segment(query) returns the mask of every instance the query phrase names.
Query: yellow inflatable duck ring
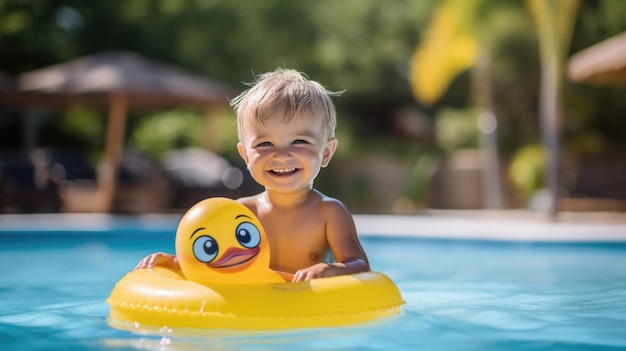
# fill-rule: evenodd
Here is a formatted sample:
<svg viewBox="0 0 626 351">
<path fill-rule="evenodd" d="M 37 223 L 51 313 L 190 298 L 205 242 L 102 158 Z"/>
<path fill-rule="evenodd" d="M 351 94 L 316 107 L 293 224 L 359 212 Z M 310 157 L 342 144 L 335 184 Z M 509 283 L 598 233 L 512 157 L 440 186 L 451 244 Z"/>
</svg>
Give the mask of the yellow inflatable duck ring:
<svg viewBox="0 0 626 351">
<path fill-rule="evenodd" d="M 396 285 L 385 274 L 370 272 L 319 279 L 296 283 L 286 282 L 280 274 L 270 269 L 270 250 L 264 229 L 254 214 L 242 204 L 228 198 L 210 198 L 197 203 L 181 218 L 176 235 L 176 253 L 181 270 L 160 267 L 130 271 L 116 284 L 107 301 L 110 306 L 109 322 L 113 327 L 129 330 L 144 328 L 201 328 L 247 330 L 264 330 L 294 328 L 338 326 L 369 321 L 398 314 L 404 302 Z"/>
<path fill-rule="evenodd" d="M 176 236 L 176 254 L 183 273 L 186 278 L 208 286 L 217 283 L 240 284 L 286 282 L 279 274 L 270 269 L 270 250 L 265 232 L 260 222 L 248 208 L 233 200 L 225 198 L 212 198 L 200 202 L 192 207 L 180 221 Z"/>
</svg>

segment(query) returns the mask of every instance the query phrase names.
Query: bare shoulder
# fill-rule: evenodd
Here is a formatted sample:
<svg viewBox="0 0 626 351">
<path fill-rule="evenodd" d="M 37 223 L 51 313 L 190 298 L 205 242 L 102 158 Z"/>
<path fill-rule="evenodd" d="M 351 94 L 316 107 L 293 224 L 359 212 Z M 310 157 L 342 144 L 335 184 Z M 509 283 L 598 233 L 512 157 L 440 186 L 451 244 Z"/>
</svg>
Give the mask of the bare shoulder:
<svg viewBox="0 0 626 351">
<path fill-rule="evenodd" d="M 327 218 L 343 218 L 347 217 L 351 218 L 351 214 L 345 204 L 339 200 L 335 198 L 325 195 L 318 191 L 316 191 L 318 196 L 319 205 L 320 209 L 324 212 Z"/>
<path fill-rule="evenodd" d="M 255 213 L 256 213 L 257 201 L 258 200 L 259 194 L 255 195 L 254 195 L 237 199 L 236 201 L 242 204 L 248 208 Z"/>
</svg>

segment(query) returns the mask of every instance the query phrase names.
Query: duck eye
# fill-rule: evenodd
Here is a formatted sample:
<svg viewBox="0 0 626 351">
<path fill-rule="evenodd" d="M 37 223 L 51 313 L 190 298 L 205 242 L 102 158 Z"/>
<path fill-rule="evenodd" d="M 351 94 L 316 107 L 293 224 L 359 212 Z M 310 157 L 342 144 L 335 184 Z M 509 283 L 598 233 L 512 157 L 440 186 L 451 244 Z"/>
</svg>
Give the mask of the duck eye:
<svg viewBox="0 0 626 351">
<path fill-rule="evenodd" d="M 261 238 L 260 232 L 258 228 L 253 224 L 248 222 L 243 222 L 237 227 L 236 232 L 236 237 L 239 243 L 243 246 L 250 249 L 256 247 L 260 244 Z"/>
<path fill-rule="evenodd" d="M 208 263 L 212 261 L 217 257 L 218 251 L 218 245 L 214 238 L 210 236 L 200 236 L 194 241 L 193 246 L 193 253 L 197 260 L 204 263 Z"/>
</svg>

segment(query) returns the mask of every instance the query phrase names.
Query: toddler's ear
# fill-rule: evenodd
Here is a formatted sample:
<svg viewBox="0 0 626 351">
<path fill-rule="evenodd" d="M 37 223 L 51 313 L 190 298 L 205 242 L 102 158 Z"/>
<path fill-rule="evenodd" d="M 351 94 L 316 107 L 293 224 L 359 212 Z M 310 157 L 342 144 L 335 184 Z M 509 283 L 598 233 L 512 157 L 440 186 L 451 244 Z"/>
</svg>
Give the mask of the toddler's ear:
<svg viewBox="0 0 626 351">
<path fill-rule="evenodd" d="M 326 167 L 329 163 L 336 150 L 338 141 L 335 137 L 327 142 L 327 144 L 323 152 L 323 156 L 321 164 L 322 167 Z"/>
<path fill-rule="evenodd" d="M 241 157 L 245 162 L 247 166 L 248 163 L 248 156 L 244 146 L 242 143 L 238 143 L 237 145 L 237 149 Z"/>
</svg>

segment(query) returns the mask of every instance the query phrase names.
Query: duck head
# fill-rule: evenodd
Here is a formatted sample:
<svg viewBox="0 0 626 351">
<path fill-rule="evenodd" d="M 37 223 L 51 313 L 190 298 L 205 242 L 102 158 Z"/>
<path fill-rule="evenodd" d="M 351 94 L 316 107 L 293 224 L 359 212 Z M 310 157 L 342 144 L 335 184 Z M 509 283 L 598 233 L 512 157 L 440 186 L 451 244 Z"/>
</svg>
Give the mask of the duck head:
<svg viewBox="0 0 626 351">
<path fill-rule="evenodd" d="M 206 199 L 198 203 L 189 209 L 179 223 L 176 235 L 176 254 L 182 271 L 187 279 L 206 285 L 217 284 L 245 284 L 256 283 L 285 282 L 278 274 L 270 269 L 270 250 L 265 232 L 259 220 L 248 208 L 232 199 L 218 197 Z"/>
</svg>

